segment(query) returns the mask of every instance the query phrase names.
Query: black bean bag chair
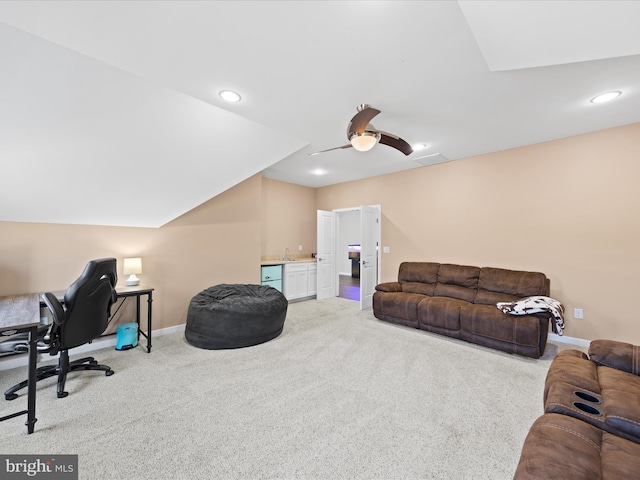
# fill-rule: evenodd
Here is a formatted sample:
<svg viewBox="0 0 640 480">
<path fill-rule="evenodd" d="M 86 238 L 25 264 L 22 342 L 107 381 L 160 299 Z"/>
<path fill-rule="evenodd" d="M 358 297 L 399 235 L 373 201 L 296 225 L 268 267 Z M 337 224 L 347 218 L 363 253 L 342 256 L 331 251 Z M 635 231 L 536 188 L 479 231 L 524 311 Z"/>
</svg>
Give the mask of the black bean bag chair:
<svg viewBox="0 0 640 480">
<path fill-rule="evenodd" d="M 222 284 L 205 289 L 192 298 L 188 310 L 185 333 L 186 340 L 195 347 L 206 349 L 230 349 L 251 346 L 266 342 L 280 335 L 283 329 L 288 305 L 288 301 L 282 293 L 273 287 L 262 285 L 230 284 Z"/>
</svg>

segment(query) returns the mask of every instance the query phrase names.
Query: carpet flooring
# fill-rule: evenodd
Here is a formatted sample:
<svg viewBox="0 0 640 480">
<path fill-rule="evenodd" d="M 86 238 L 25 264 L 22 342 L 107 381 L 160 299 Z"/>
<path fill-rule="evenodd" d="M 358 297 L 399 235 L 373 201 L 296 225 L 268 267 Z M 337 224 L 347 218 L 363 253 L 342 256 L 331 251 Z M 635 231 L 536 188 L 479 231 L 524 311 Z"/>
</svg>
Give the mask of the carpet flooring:
<svg viewBox="0 0 640 480">
<path fill-rule="evenodd" d="M 516 356 L 376 320 L 370 311 L 358 311 L 358 303 L 338 297 L 290 304 L 283 334 L 268 343 L 235 350 L 206 351 L 189 346 L 181 332 L 156 337 L 151 355 L 140 347 L 128 351 L 98 350 L 94 356 L 117 372 L 109 378 L 98 372 L 73 373 L 67 382 L 68 398 L 56 399 L 54 378 L 38 383 L 36 433 L 27 436 L 23 416 L 1 424 L 0 451 L 5 454 L 79 454 L 79 479 L 379 479 L 506 480 L 512 478 L 529 425 L 542 413 L 543 382 L 550 362 L 559 349 L 571 347 L 550 343 L 543 359 L 535 360 Z M 0 372 L 0 387 L 7 387 L 22 379 L 26 372 L 21 368 Z M 26 405 L 26 394 L 11 403 L 0 399 L 0 417 Z"/>
</svg>

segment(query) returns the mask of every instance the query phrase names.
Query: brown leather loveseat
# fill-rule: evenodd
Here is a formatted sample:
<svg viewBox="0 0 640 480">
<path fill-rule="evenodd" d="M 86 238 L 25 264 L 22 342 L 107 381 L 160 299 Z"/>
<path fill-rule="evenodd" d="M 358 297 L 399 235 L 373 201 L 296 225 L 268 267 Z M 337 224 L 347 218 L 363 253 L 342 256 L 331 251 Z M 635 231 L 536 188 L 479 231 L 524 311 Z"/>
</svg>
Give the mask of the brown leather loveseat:
<svg viewBox="0 0 640 480">
<path fill-rule="evenodd" d="M 426 262 L 403 262 L 399 268 L 398 281 L 378 284 L 373 299 L 373 313 L 378 319 L 441 334 L 504 351 L 539 359 L 545 349 L 548 332 L 550 315 L 546 313 L 519 316 L 507 315 L 496 307 L 497 302 L 514 302 L 524 297 L 549 295 L 550 282 L 543 273 L 484 267 L 467 266 Z"/>
<path fill-rule="evenodd" d="M 544 398 L 544 415 L 534 422 L 526 438 L 514 480 L 619 480 L 640 478 L 640 347 L 626 343 L 608 340 L 597 340 L 590 343 L 588 356 L 578 350 L 566 350 L 559 353 L 554 359 L 549 369 L 545 383 Z"/>
</svg>

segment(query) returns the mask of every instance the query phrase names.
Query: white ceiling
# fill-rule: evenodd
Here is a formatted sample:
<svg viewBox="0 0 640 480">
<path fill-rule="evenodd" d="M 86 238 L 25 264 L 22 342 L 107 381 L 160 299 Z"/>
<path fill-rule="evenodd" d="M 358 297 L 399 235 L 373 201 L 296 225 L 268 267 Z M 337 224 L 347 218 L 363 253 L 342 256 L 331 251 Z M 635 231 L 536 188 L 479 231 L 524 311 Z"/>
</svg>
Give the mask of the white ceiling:
<svg viewBox="0 0 640 480">
<path fill-rule="evenodd" d="M 158 227 L 260 171 L 268 177 L 312 187 L 317 187 L 540 142 L 640 121 L 640 53 L 640 1 L 376 1 L 372 2 L 256 1 L 0 2 L 0 220 Z M 373 122 L 377 128 L 399 135 L 410 143 L 427 143 L 429 149 L 406 156 L 382 144 L 363 154 L 347 148 L 309 157 L 312 152 L 346 144 L 346 126 L 360 103 L 368 103 L 383 111 Z M 589 98 L 614 89 L 624 94 L 609 104 L 590 104 Z M 238 104 L 226 104 L 216 94 L 226 88 L 238 91 L 244 99 Z M 311 175 L 314 168 L 327 170 L 326 176 Z"/>
</svg>

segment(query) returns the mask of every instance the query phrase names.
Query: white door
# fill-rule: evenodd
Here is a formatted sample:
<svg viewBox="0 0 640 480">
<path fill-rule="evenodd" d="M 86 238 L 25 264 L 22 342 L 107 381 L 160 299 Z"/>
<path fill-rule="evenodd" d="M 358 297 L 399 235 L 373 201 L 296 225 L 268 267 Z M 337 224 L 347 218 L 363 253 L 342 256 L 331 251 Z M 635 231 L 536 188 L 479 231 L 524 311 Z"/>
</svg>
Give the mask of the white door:
<svg viewBox="0 0 640 480">
<path fill-rule="evenodd" d="M 361 236 L 360 269 L 360 309 L 367 309 L 372 307 L 373 296 L 377 282 L 377 255 L 379 220 L 379 211 L 376 207 L 366 206 L 362 206 L 360 222 Z"/>
<path fill-rule="evenodd" d="M 317 299 L 333 297 L 337 295 L 336 284 L 336 272 L 335 262 L 336 240 L 336 214 L 333 212 L 317 210 Z"/>
</svg>

